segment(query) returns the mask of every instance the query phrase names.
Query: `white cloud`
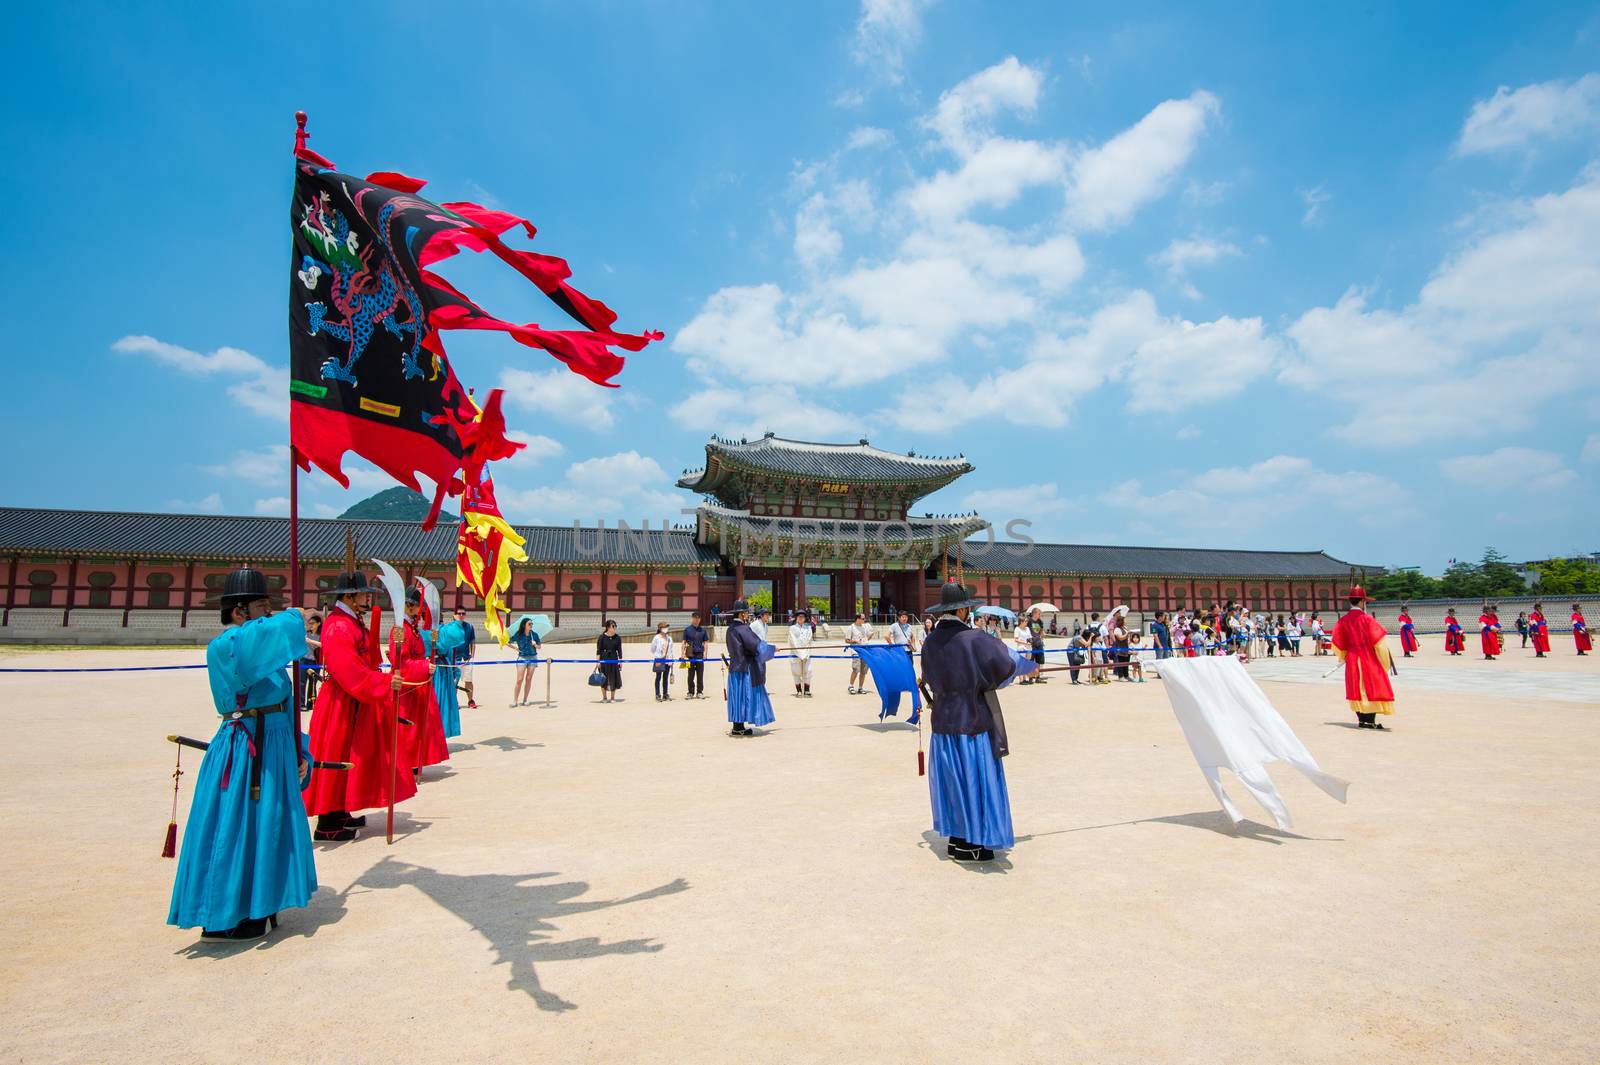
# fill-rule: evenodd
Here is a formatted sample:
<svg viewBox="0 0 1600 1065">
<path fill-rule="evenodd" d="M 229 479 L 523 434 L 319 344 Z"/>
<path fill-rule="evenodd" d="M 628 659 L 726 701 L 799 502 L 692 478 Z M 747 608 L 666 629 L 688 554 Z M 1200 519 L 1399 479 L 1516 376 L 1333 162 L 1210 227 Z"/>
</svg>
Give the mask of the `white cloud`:
<svg viewBox="0 0 1600 1065">
<path fill-rule="evenodd" d="M 224 512 L 224 505 L 219 492 L 213 492 L 197 500 L 188 501 L 179 499 L 169 499 L 166 503 L 166 509 L 171 512 L 205 514 L 216 514 Z"/>
<path fill-rule="evenodd" d="M 984 141 L 969 154 L 958 171 L 942 171 L 912 187 L 907 194 L 907 202 L 917 214 L 934 219 L 958 219 L 977 206 L 1000 208 L 1012 205 L 1026 188 L 1057 182 L 1064 171 L 1066 155 L 1063 149 L 1033 141 L 994 137 Z"/>
<path fill-rule="evenodd" d="M 289 477 L 289 447 L 284 444 L 276 444 L 250 451 L 237 451 L 223 463 L 200 466 L 201 471 L 212 476 L 263 484 L 277 484 L 286 483 Z"/>
<path fill-rule="evenodd" d="M 843 109 L 854 109 L 863 106 L 866 101 L 866 94 L 858 89 L 850 89 L 841 92 L 833 101 L 834 106 Z"/>
<path fill-rule="evenodd" d="M 1499 151 L 1530 146 L 1534 141 L 1576 136 L 1600 124 L 1600 73 L 1591 73 L 1572 81 L 1554 80 L 1514 89 L 1501 85 L 1491 98 L 1475 102 L 1463 126 L 1455 150 L 1458 156 Z"/>
<path fill-rule="evenodd" d="M 1198 514 L 1220 514 L 1228 527 L 1238 529 L 1264 522 L 1283 524 L 1289 517 L 1313 516 L 1320 520 L 1330 510 L 1370 524 L 1386 523 L 1413 510 L 1410 492 L 1386 476 L 1360 471 L 1337 473 L 1324 470 L 1308 458 L 1280 454 L 1248 467 L 1221 467 L 1207 470 L 1168 489 L 1147 493 L 1137 478 L 1120 482 L 1099 495 L 1098 503 L 1142 518 L 1167 542 L 1194 542 L 1193 517 Z"/>
<path fill-rule="evenodd" d="M 853 129 L 846 143 L 846 151 L 862 150 L 886 146 L 894 142 L 894 136 L 884 129 L 875 127 L 866 126 Z"/>
<path fill-rule="evenodd" d="M 886 81 L 897 84 L 903 80 L 905 56 L 921 41 L 921 14 L 932 0 L 862 0 L 861 13 L 857 23 L 854 53 L 857 62 L 875 69 Z"/>
<path fill-rule="evenodd" d="M 318 518 L 336 518 L 346 509 L 326 503 L 315 503 L 305 510 L 310 516 Z"/>
<path fill-rule="evenodd" d="M 1168 321 L 1161 333 L 1137 347 L 1131 360 L 1128 409 L 1133 412 L 1173 411 L 1235 395 L 1275 366 L 1282 349 L 1277 338 L 1266 334 L 1261 318 L 1237 319 L 1225 316 L 1210 322 Z"/>
<path fill-rule="evenodd" d="M 1180 428 L 1175 434 L 1175 439 L 1182 441 L 1187 441 L 1201 438 L 1204 434 L 1202 430 L 1193 425 Z"/>
<path fill-rule="evenodd" d="M 1580 461 L 1587 464 L 1600 463 L 1600 433 L 1593 433 L 1588 436 L 1581 451 Z"/>
<path fill-rule="evenodd" d="M 965 79 L 942 94 L 933 114 L 923 120 L 924 126 L 934 132 L 946 147 L 959 156 L 970 156 L 991 134 L 992 118 L 1003 112 L 1031 115 L 1036 109 L 1044 78 L 1041 70 L 1021 63 L 1015 56 L 1010 57 Z"/>
<path fill-rule="evenodd" d="M 1151 257 L 1153 261 L 1161 265 L 1174 275 L 1183 275 L 1190 267 L 1214 264 L 1224 258 L 1235 257 L 1243 254 L 1240 248 L 1230 242 L 1213 240 L 1196 236 L 1185 239 L 1174 239 L 1165 249 Z"/>
<path fill-rule="evenodd" d="M 1214 95 L 1201 89 L 1184 100 L 1165 100 L 1134 125 L 1100 146 L 1084 152 L 1074 162 L 1067 189 L 1068 214 L 1076 223 L 1091 229 L 1107 229 L 1127 222 L 1140 207 L 1161 195 L 1192 154 L 1208 122 L 1220 113 L 1220 103 Z"/>
<path fill-rule="evenodd" d="M 1281 342 L 1266 333 L 1261 320 L 1224 318 L 1196 324 L 1179 317 L 1162 317 L 1150 293 L 1138 290 L 1099 309 L 1074 329 L 1040 337 L 1022 365 L 972 382 L 950 378 L 929 384 L 932 408 L 890 416 L 905 428 L 916 428 L 932 420 L 950 424 L 997 417 L 1020 425 L 1057 427 L 1067 424 L 1075 399 L 1113 380 L 1127 383 L 1129 411 L 1173 411 L 1237 393 L 1268 371 L 1280 357 Z"/>
<path fill-rule="evenodd" d="M 1058 514 L 1073 508 L 1073 502 L 1060 496 L 1058 484 L 1052 482 L 1029 484 L 1006 488 L 988 489 L 971 492 L 963 499 L 962 508 L 973 510 L 1000 526 L 1013 518 L 1032 518 L 1042 515 Z"/>
<path fill-rule="evenodd" d="M 843 222 L 856 229 L 863 229 L 872 223 L 874 213 L 871 192 L 865 181 L 840 182 L 827 192 L 815 192 L 803 202 L 795 217 L 794 252 L 803 266 L 811 270 L 826 265 L 838 257 L 843 248 L 843 239 L 838 227 Z"/>
<path fill-rule="evenodd" d="M 267 498 L 257 499 L 253 505 L 253 512 L 258 515 L 277 516 L 288 516 L 290 501 L 287 496 L 276 496 Z"/>
<path fill-rule="evenodd" d="M 124 354 L 141 355 L 190 376 L 221 376 L 243 378 L 227 386 L 226 392 L 234 401 L 254 413 L 271 418 L 286 420 L 288 415 L 288 373 L 286 369 L 272 366 L 257 356 L 238 348 L 221 347 L 204 354 L 145 335 L 128 335 L 112 343 L 112 350 Z"/>
<path fill-rule="evenodd" d="M 507 434 L 508 439 L 526 445 L 510 458 L 504 461 L 507 467 L 520 468 L 536 465 L 543 460 L 562 453 L 564 448 L 560 442 L 548 436 L 509 428 Z"/>
<path fill-rule="evenodd" d="M 1305 206 L 1302 218 L 1302 224 L 1306 226 L 1313 226 L 1321 223 L 1321 207 L 1332 199 L 1332 195 L 1325 190 L 1321 185 L 1313 187 L 1296 190 Z"/>
<path fill-rule="evenodd" d="M 1486 454 L 1456 456 L 1439 461 L 1440 472 L 1448 479 L 1479 492 L 1499 492 L 1516 491 L 1549 492 L 1570 488 L 1578 482 L 1578 474 L 1565 467 L 1560 456 L 1555 453 L 1517 446 L 1506 446 Z"/>
<path fill-rule="evenodd" d="M 1596 387 L 1588 368 L 1600 334 L 1600 198 L 1600 169 L 1591 168 L 1571 188 L 1556 194 L 1493 205 L 1473 215 L 1474 227 L 1464 245 L 1439 266 L 1413 303 L 1397 311 L 1368 308 L 1365 295 L 1348 291 L 1334 307 L 1308 310 L 1288 330 L 1299 356 L 1286 363 L 1281 378 L 1298 387 L 1351 404 L 1357 415 L 1333 432 L 1352 441 L 1413 444 L 1459 430 L 1478 412 L 1492 412 L 1498 432 L 1527 429 L 1548 400 Z"/>
<path fill-rule="evenodd" d="M 626 520 L 635 528 L 647 517 L 655 528 L 663 521 L 681 521 L 680 508 L 694 504 L 685 493 L 662 490 L 671 482 L 656 460 L 632 450 L 605 456 L 597 456 L 570 464 L 561 483 L 526 489 L 497 485 L 497 497 L 503 510 L 515 522 L 557 522 L 577 520 L 592 528 L 592 522 Z"/>
<path fill-rule="evenodd" d="M 498 386 L 505 390 L 505 401 L 514 407 L 548 415 L 558 420 L 600 429 L 611 428 L 615 423 L 612 407 L 617 390 L 599 386 L 561 367 L 543 371 L 532 371 L 516 368 L 502 370 Z"/>
<path fill-rule="evenodd" d="M 829 438 L 858 431 L 863 423 L 858 416 L 830 408 L 811 399 L 803 399 L 796 388 L 786 385 L 767 385 L 744 389 L 707 387 L 692 392 L 669 412 L 674 421 L 686 428 L 704 430 L 730 436 L 757 437 L 768 431 L 805 438 Z"/>
</svg>

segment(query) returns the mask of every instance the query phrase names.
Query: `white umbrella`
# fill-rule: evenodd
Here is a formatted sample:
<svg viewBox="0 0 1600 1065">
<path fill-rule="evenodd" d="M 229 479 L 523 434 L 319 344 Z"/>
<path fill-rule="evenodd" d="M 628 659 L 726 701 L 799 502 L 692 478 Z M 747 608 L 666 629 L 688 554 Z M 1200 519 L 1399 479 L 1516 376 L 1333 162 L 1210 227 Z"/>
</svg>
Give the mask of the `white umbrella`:
<svg viewBox="0 0 1600 1065">
<path fill-rule="evenodd" d="M 1060 613 L 1059 608 L 1051 603 L 1042 602 L 1032 604 L 1023 610 L 1024 615 L 1030 614 L 1035 610 L 1045 613 Z"/>
</svg>

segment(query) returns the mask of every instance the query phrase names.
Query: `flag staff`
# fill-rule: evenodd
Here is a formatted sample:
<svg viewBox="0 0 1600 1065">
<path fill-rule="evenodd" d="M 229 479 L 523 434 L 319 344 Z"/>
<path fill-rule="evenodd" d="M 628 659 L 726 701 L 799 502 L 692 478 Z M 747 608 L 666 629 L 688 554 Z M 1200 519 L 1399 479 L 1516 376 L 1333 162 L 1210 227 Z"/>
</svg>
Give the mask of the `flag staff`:
<svg viewBox="0 0 1600 1065">
<path fill-rule="evenodd" d="M 289 454 L 290 470 L 289 505 L 289 584 L 292 607 L 303 610 L 303 592 L 299 562 L 298 509 L 298 454 L 294 444 L 291 418 Z M 301 662 L 294 665 L 292 701 L 293 699 L 295 742 L 297 749 L 302 735 L 301 676 Z M 296 111 L 295 116 L 296 122 L 295 149 L 297 153 L 304 148 L 307 136 L 306 127 L 307 117 L 305 111 Z"/>
</svg>

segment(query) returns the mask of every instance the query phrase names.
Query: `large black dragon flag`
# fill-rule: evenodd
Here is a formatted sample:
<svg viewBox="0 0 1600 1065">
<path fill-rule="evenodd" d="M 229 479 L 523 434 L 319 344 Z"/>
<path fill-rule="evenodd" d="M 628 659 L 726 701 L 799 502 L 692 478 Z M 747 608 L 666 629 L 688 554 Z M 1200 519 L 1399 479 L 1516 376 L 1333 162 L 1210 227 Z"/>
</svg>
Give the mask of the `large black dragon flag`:
<svg viewBox="0 0 1600 1065">
<path fill-rule="evenodd" d="M 506 440 L 498 390 L 490 393 L 480 411 L 454 373 L 440 338 L 442 329 L 499 330 L 566 363 L 574 372 L 607 387 L 625 361 L 613 348 L 637 352 L 662 333 L 617 333 L 613 311 L 567 284 L 570 271 L 564 259 L 510 248 L 501 237 L 519 225 L 530 239 L 537 231 L 526 219 L 466 202 L 436 204 L 415 195 L 425 182 L 394 173 L 373 173 L 362 179 L 345 174 L 302 143 L 296 150 L 296 180 L 292 207 L 293 259 L 290 282 L 291 441 L 305 470 L 313 464 L 348 488 L 341 464 L 345 451 L 353 451 L 415 491 L 419 472 L 439 486 L 425 527 L 432 527 L 445 497 L 480 483 L 485 463 L 511 455 L 520 445 Z M 491 252 L 530 280 L 584 327 L 580 330 L 554 330 L 497 319 L 428 268 L 462 250 Z"/>
</svg>

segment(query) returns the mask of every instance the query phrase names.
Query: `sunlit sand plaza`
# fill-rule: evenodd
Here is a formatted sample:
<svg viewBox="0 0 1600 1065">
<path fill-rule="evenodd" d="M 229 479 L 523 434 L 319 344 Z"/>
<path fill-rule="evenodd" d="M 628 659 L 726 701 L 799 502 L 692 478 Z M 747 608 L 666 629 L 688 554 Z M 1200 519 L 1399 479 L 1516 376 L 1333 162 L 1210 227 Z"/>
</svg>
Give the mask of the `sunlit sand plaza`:
<svg viewBox="0 0 1600 1065">
<path fill-rule="evenodd" d="M 213 1018 L 289 1018 L 290 1034 L 264 1060 L 929 1061 L 960 1052 L 1008 1061 L 1588 1062 L 1600 1052 L 1595 834 L 1600 816 L 1600 678 L 1591 659 L 1510 651 L 1496 664 L 1440 656 L 1400 661 L 1401 702 L 1386 734 L 1357 731 L 1326 658 L 1256 660 L 1246 668 L 1323 766 L 1352 784 L 1341 806 L 1281 764 L 1272 772 L 1295 823 L 1284 832 L 1229 781 L 1247 822 L 1230 826 L 1196 768 L 1158 681 L 1071 687 L 1061 672 L 1046 685 L 1006 690 L 1016 848 L 981 866 L 948 861 L 929 829 L 926 779 L 916 776 L 917 729 L 879 714 L 875 696 L 847 696 L 844 660 L 819 660 L 814 699 L 790 699 L 773 683 L 776 724 L 751 740 L 727 737 L 716 668 L 705 701 L 653 702 L 647 665 L 626 667 L 621 703 L 600 705 L 583 662 L 540 667 L 534 707 L 509 709 L 510 666 L 479 663 L 480 710 L 463 712 L 463 734 L 398 814 L 395 843 L 386 846 L 380 810 L 355 843 L 317 846 L 318 893 L 259 944 L 211 944 L 157 921 L 172 887 L 172 864 L 156 857 L 171 798 L 172 731 L 208 736 L 215 725 L 202 671 L 0 675 L 12 735 L 0 757 L 7 862 L 3 868 L 5 1060 L 64 1062 L 235 1059 L 238 1030 Z M 23 668 L 195 664 L 198 650 L 7 652 L 0 665 Z M 179 824 L 192 797 L 196 752 L 187 752 Z"/>
</svg>

